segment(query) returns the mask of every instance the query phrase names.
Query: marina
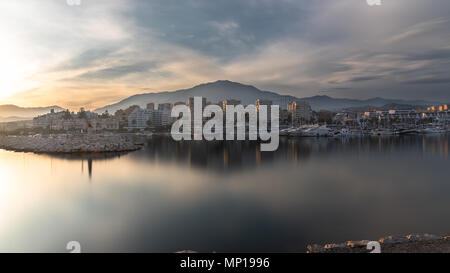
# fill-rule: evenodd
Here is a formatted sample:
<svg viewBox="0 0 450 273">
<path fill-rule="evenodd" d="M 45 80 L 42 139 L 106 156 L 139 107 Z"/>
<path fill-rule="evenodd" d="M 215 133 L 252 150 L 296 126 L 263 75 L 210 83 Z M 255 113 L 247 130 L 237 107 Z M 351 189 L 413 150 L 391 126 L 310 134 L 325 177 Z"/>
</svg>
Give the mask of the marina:
<svg viewBox="0 0 450 273">
<path fill-rule="evenodd" d="M 389 136 L 412 135 L 437 135 L 450 133 L 450 130 L 448 126 L 431 125 L 427 126 L 412 128 L 380 128 L 366 129 L 338 126 L 316 125 L 309 125 L 296 128 L 287 128 L 280 130 L 280 136 L 297 137 L 350 137 L 373 136 Z"/>
</svg>

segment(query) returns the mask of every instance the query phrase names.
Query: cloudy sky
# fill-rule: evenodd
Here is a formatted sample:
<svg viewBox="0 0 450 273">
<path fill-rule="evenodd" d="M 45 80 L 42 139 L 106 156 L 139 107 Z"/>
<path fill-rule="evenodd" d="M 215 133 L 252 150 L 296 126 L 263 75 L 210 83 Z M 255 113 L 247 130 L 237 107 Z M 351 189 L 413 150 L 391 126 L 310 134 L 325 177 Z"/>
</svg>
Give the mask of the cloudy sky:
<svg viewBox="0 0 450 273">
<path fill-rule="evenodd" d="M 383 97 L 450 101 L 450 0 L 384 0 L 382 6 L 369 6 L 365 0 L 122 0 L 81 0 L 81 6 L 69 6 L 65 0 L 21 0 L 17 1 L 0 1 L 0 104 L 11 103 L 26 106 L 58 105 L 72 109 L 81 107 L 94 108 L 115 102 L 133 94 L 187 88 L 201 83 L 225 79 L 254 85 L 258 88 L 301 97 L 316 95 L 357 98 Z"/>
</svg>

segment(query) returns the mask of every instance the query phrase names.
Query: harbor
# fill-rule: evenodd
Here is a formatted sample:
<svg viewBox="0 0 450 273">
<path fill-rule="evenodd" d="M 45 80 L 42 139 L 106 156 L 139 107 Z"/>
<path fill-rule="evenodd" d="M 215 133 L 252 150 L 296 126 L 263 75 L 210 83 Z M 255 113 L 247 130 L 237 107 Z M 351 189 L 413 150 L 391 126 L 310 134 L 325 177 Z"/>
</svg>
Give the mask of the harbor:
<svg viewBox="0 0 450 273">
<path fill-rule="evenodd" d="M 136 151 L 142 148 L 142 143 L 135 138 L 128 136 L 121 135 L 89 134 L 79 135 L 62 134 L 58 135 L 45 135 L 23 136 L 0 136 L 0 148 L 3 149 L 23 152 L 46 153 L 95 153 L 118 152 Z"/>
<path fill-rule="evenodd" d="M 447 126 L 435 125 L 411 127 L 383 128 L 376 127 L 371 129 L 365 129 L 358 127 L 354 127 L 322 125 L 314 124 L 316 125 L 307 125 L 295 128 L 287 128 L 280 130 L 280 136 L 299 137 L 345 137 L 378 136 L 389 136 L 412 135 L 433 135 L 446 134 L 450 132 L 450 128 Z"/>
</svg>

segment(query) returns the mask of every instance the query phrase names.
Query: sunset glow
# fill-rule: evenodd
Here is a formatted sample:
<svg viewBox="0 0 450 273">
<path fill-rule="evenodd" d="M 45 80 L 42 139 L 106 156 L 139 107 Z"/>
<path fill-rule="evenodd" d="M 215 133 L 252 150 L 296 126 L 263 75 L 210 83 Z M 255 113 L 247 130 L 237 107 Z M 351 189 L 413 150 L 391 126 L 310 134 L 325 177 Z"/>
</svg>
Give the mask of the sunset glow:
<svg viewBox="0 0 450 273">
<path fill-rule="evenodd" d="M 253 85 L 261 89 L 301 97 L 320 95 L 351 98 L 364 98 L 381 97 L 438 100 L 450 100 L 447 87 L 449 82 L 444 76 L 449 68 L 449 22 L 446 11 L 449 1 L 440 0 L 434 5 L 421 1 L 385 1 L 381 6 L 370 6 L 364 1 L 262 1 L 256 6 L 253 1 L 225 1 L 213 6 L 207 1 L 172 3 L 162 6 L 156 1 L 82 1 L 80 6 L 66 4 L 66 0 L 40 1 L 1 1 L 0 6 L 0 34 L 2 41 L 0 48 L 0 104 L 12 103 L 23 106 L 59 105 L 71 109 L 82 107 L 92 109 L 116 102 L 135 94 L 150 92 L 169 91 L 191 87 L 198 84 L 224 79 Z"/>
</svg>

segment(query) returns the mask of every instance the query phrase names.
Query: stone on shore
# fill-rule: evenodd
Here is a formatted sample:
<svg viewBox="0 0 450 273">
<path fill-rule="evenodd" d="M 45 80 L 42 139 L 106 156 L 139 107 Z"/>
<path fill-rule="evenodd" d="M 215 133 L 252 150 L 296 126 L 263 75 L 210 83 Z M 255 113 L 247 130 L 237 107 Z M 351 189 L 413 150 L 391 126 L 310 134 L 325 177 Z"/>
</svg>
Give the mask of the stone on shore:
<svg viewBox="0 0 450 273">
<path fill-rule="evenodd" d="M 450 253 L 450 236 L 439 236 L 428 234 L 419 235 L 413 234 L 414 235 L 400 236 L 390 236 L 382 238 L 378 240 L 381 246 L 381 253 Z M 345 244 L 327 244 L 323 247 L 317 244 L 307 246 L 307 253 L 368 253 L 372 251 L 367 249 L 367 243 L 370 242 L 365 240 L 363 241 L 350 241 Z"/>
<path fill-rule="evenodd" d="M 137 145 L 130 138 L 119 135 L 114 135 L 88 134 L 86 135 L 65 135 L 43 136 L 0 136 L 0 148 L 8 150 L 42 153 L 89 153 L 112 152 L 119 152 L 134 151 L 140 149 L 142 146 Z"/>
</svg>

